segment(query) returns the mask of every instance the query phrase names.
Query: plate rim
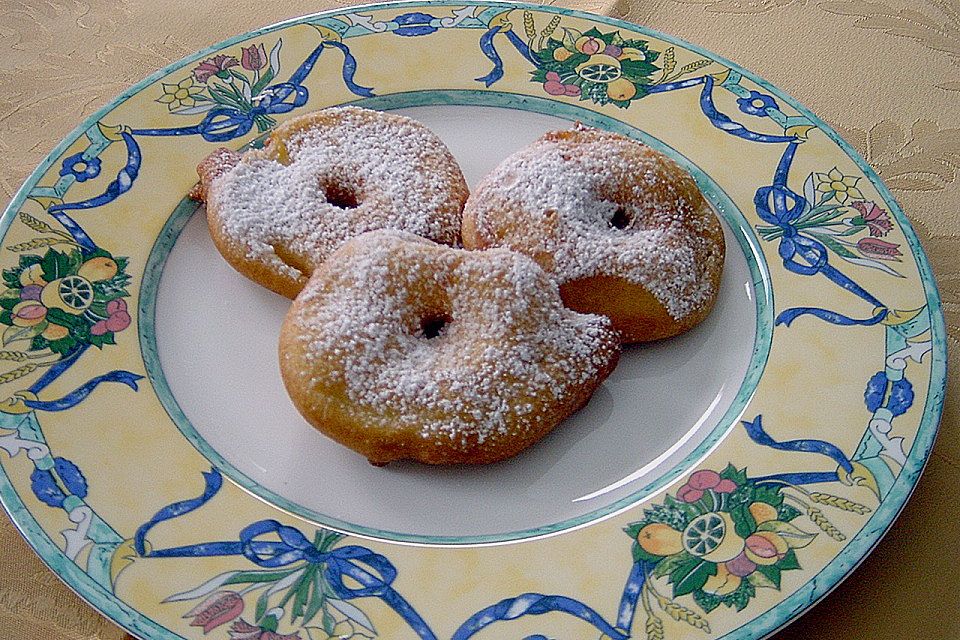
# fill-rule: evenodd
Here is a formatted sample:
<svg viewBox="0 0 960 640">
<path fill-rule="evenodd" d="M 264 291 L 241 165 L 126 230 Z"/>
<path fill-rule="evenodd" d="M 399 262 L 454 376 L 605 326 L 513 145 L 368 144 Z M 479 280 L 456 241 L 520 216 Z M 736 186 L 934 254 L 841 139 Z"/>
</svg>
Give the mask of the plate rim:
<svg viewBox="0 0 960 640">
<path fill-rule="evenodd" d="M 916 261 L 928 308 L 931 337 L 930 381 L 916 435 L 904 465 L 887 495 L 861 530 L 815 575 L 797 590 L 763 613 L 752 618 L 722 637 L 726 640 L 743 640 L 767 637 L 807 611 L 852 574 L 890 529 L 910 498 L 929 459 L 939 431 L 945 398 L 948 362 L 945 323 L 940 295 L 929 259 L 912 224 L 900 205 L 870 165 L 829 125 L 791 95 L 740 65 L 688 41 L 639 24 L 575 9 L 501 0 L 480 3 L 476 0 L 398 0 L 346 6 L 298 16 L 227 38 L 167 65 L 132 85 L 94 112 L 56 144 L 14 194 L 0 219 L 0 235 L 6 232 L 30 189 L 52 165 L 90 126 L 124 102 L 173 71 L 233 44 L 304 22 L 309 19 L 340 15 L 353 10 L 377 10 L 405 7 L 444 6 L 482 6 L 518 9 L 569 16 L 636 31 L 700 54 L 731 68 L 752 82 L 779 97 L 812 122 L 860 169 L 890 208 Z M 0 502 L 20 533 L 45 564 L 70 588 L 95 609 L 131 633 L 162 631 L 156 638 L 181 637 L 128 605 L 112 593 L 107 593 L 67 557 L 35 519 L 14 489 L 4 469 L 0 465 Z M 867 531 L 869 523 L 882 515 L 884 523 Z M 46 556 L 38 547 L 47 547 Z M 842 561 L 852 560 L 846 567 Z"/>
</svg>

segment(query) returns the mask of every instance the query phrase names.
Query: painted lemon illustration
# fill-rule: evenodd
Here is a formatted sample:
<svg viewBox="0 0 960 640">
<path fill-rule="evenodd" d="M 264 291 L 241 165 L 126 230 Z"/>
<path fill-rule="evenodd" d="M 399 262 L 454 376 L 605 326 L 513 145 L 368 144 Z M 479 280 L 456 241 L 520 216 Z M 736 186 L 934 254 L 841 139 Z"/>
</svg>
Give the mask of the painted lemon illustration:
<svg viewBox="0 0 960 640">
<path fill-rule="evenodd" d="M 607 93 L 610 99 L 614 100 L 623 101 L 632 99 L 637 94 L 637 89 L 633 82 L 623 77 L 621 77 L 607 84 Z"/>
<path fill-rule="evenodd" d="M 778 519 L 778 510 L 771 505 L 761 502 L 754 502 L 749 505 L 748 509 L 757 524 L 769 521 Z"/>
<path fill-rule="evenodd" d="M 637 535 L 638 543 L 644 551 L 653 555 L 664 556 L 676 554 L 683 550 L 682 533 L 663 523 L 652 523 L 643 527 Z"/>
<path fill-rule="evenodd" d="M 45 286 L 41 293 L 41 302 L 48 308 L 55 308 L 74 315 L 80 315 L 92 304 L 94 295 L 93 288 L 89 280 L 76 274 L 52 281 Z"/>
<path fill-rule="evenodd" d="M 43 338 L 52 341 L 60 340 L 67 337 L 69 335 L 69 331 L 67 328 L 51 322 L 41 334 Z"/>
<path fill-rule="evenodd" d="M 577 68 L 578 75 L 585 80 L 597 83 L 609 83 L 621 77 L 622 74 L 619 60 L 611 56 L 604 54 L 595 54 Z"/>
<path fill-rule="evenodd" d="M 116 275 L 119 270 L 118 264 L 112 259 L 104 256 L 99 256 L 90 259 L 83 263 L 78 270 L 77 275 L 91 282 L 110 279 Z"/>
<path fill-rule="evenodd" d="M 642 61 L 646 59 L 645 54 L 641 50 L 634 48 L 628 47 L 622 49 L 620 54 L 619 59 L 623 60 L 624 59 L 629 60 Z"/>
<path fill-rule="evenodd" d="M 735 526 L 728 513 L 709 512 L 694 519 L 682 533 L 682 541 L 684 549 L 690 554 L 711 562 L 720 563 L 730 560 L 738 556 L 744 548 L 744 540 L 737 535 L 734 530 Z"/>
<path fill-rule="evenodd" d="M 33 264 L 23 269 L 18 278 L 22 286 L 36 285 L 45 286 L 46 282 L 43 278 L 43 270 L 40 264 Z"/>
<path fill-rule="evenodd" d="M 724 564 L 718 564 L 716 575 L 709 577 L 703 587 L 703 590 L 718 596 L 723 596 L 732 593 L 738 589 L 742 581 L 741 577 L 731 573 Z"/>
</svg>

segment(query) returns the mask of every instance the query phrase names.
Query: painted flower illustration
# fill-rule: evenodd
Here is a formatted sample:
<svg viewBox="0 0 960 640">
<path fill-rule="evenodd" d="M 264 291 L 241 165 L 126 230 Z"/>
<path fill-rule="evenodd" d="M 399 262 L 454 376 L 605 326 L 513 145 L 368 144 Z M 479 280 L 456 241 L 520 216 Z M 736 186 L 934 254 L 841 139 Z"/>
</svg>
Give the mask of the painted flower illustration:
<svg viewBox="0 0 960 640">
<path fill-rule="evenodd" d="M 575 84 L 565 84 L 561 82 L 561 78 L 558 73 L 551 71 L 546 74 L 546 80 L 543 85 L 544 91 L 551 95 L 558 96 L 563 95 L 576 96 L 580 96 L 580 87 Z"/>
<path fill-rule="evenodd" d="M 866 237 L 860 239 L 856 244 L 857 250 L 861 252 L 863 255 L 885 260 L 899 261 L 902 253 L 899 249 L 899 245 L 875 238 L 871 237 Z"/>
<path fill-rule="evenodd" d="M 291 634 L 281 634 L 273 630 L 259 626 L 255 626 L 241 619 L 231 625 L 229 632 L 229 636 L 231 640 L 302 640 L 301 636 L 297 633 Z"/>
<path fill-rule="evenodd" d="M 892 230 L 893 226 L 888 212 L 880 207 L 874 202 L 870 202 L 858 201 L 849 205 L 861 214 L 850 221 L 855 225 L 865 225 L 869 230 L 871 236 L 876 237 L 882 237 Z"/>
<path fill-rule="evenodd" d="M 677 494 L 677 498 L 689 503 L 694 503 L 702 499 L 706 491 L 712 490 L 719 494 L 731 493 L 737 489 L 737 485 L 732 480 L 721 477 L 717 472 L 710 470 L 700 470 L 691 475 L 687 483 L 678 490 Z"/>
<path fill-rule="evenodd" d="M 98 157 L 85 158 L 82 153 L 76 153 L 64 159 L 59 174 L 60 176 L 73 175 L 78 182 L 83 182 L 89 179 L 95 178 L 99 175 L 101 167 L 101 162 Z"/>
<path fill-rule="evenodd" d="M 267 55 L 263 43 L 242 48 L 241 62 L 241 66 L 248 71 L 258 71 L 264 68 L 268 63 Z"/>
<path fill-rule="evenodd" d="M 204 87 L 194 84 L 193 77 L 189 76 L 175 84 L 162 83 L 163 94 L 157 100 L 158 103 L 166 104 L 171 111 L 175 109 L 195 106 L 197 102 L 197 96 L 203 92 Z"/>
<path fill-rule="evenodd" d="M 167 104 L 170 112 L 180 116 L 196 116 L 218 108 L 223 115 L 229 113 L 233 122 L 246 120 L 248 115 L 259 131 L 265 131 L 276 124 L 276 120 L 266 113 L 255 111 L 265 98 L 271 94 L 270 83 L 275 80 L 280 69 L 280 52 L 283 40 L 278 39 L 268 54 L 263 42 L 240 48 L 240 57 L 220 54 L 204 60 L 192 70 L 192 74 L 176 84 L 162 84 L 164 93 L 157 101 Z"/>
<path fill-rule="evenodd" d="M 337 588 L 327 580 L 323 561 L 315 562 L 300 560 L 278 569 L 229 571 L 190 590 L 169 596 L 164 602 L 201 601 L 182 617 L 192 619 L 190 625 L 203 627 L 205 632 L 230 622 L 228 632 L 230 640 L 362 640 L 376 637 L 377 633 L 368 616 L 357 606 L 337 595 Z M 334 549 L 343 536 L 333 532 L 321 530 L 314 534 L 313 547 L 322 554 L 335 553 Z M 278 629 L 286 622 L 294 626 L 291 633 L 281 633 Z M 238 592 L 226 587 L 239 587 Z"/>
<path fill-rule="evenodd" d="M 803 210 L 796 218 L 789 221 L 789 227 L 808 240 L 819 244 L 821 248 L 849 263 L 882 271 L 892 276 L 903 278 L 901 274 L 890 266 L 890 261 L 899 261 L 900 245 L 880 240 L 894 229 L 894 224 L 889 212 L 873 201 L 864 201 L 857 184 L 861 177 L 844 175 L 835 167 L 824 173 L 809 173 L 803 185 Z M 771 241 L 784 237 L 785 229 L 779 225 L 757 225 L 757 231 L 764 240 Z"/>
<path fill-rule="evenodd" d="M 202 627 L 205 634 L 217 627 L 227 623 L 240 616 L 244 609 L 244 603 L 242 597 L 234 591 L 219 591 L 212 594 L 186 614 L 182 618 L 192 618 L 190 625 Z"/>
<path fill-rule="evenodd" d="M 751 90 L 749 96 L 737 99 L 737 103 L 740 111 L 749 115 L 764 117 L 768 108 L 779 109 L 778 103 L 772 96 Z"/>
<path fill-rule="evenodd" d="M 822 194 L 822 201 L 835 199 L 841 204 L 846 204 L 849 199 L 862 199 L 863 195 L 856 186 L 861 178 L 842 174 L 836 166 L 827 173 L 816 173 L 816 191 Z"/>
<path fill-rule="evenodd" d="M 233 56 L 229 56 L 221 54 L 203 61 L 193 70 L 193 74 L 198 82 L 205 83 L 209 81 L 211 77 L 216 76 L 224 80 L 229 77 L 229 69 L 239 64 L 238 60 Z"/>
</svg>

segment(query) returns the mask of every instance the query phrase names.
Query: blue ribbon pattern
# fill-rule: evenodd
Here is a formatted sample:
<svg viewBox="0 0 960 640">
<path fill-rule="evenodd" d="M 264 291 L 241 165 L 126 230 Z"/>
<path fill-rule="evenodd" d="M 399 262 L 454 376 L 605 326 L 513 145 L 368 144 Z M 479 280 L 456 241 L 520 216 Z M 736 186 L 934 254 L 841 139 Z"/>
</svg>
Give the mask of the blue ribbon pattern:
<svg viewBox="0 0 960 640">
<path fill-rule="evenodd" d="M 146 537 L 150 530 L 159 523 L 177 518 L 202 506 L 215 496 L 222 486 L 222 475 L 215 469 L 202 473 L 205 481 L 204 491 L 199 497 L 173 503 L 162 508 L 147 522 L 138 528 L 134 537 L 134 548 L 141 557 L 150 558 L 230 556 L 242 556 L 260 567 L 271 568 L 283 567 L 299 562 L 317 565 L 338 598 L 347 600 L 364 597 L 376 597 L 392 608 L 423 640 L 437 640 L 428 625 L 392 585 L 397 576 L 397 570 L 385 556 L 358 545 L 338 547 L 322 553 L 297 529 L 284 525 L 273 519 L 257 521 L 241 530 L 237 541 L 209 542 L 155 550 L 147 550 Z M 344 576 L 358 583 L 360 587 L 350 587 L 345 583 Z M 276 536 L 276 540 L 262 538 L 271 535 Z"/>
</svg>

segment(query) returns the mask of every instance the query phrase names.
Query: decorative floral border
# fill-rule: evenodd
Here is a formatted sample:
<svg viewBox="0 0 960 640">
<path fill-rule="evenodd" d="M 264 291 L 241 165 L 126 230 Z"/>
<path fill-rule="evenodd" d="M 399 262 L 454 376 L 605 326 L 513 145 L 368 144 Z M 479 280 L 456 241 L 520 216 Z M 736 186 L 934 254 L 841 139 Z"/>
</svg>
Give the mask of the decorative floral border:
<svg viewBox="0 0 960 640">
<path fill-rule="evenodd" d="M 870 268 L 901 278 L 894 265 L 902 255 L 899 245 L 883 239 L 892 228 L 888 211 L 859 192 L 859 176 L 847 176 L 830 167 L 806 176 L 797 192 L 790 174 L 796 153 L 818 123 L 808 115 L 786 116 L 773 95 L 741 86 L 743 74 L 730 64 L 722 71 L 684 78 L 715 63 L 708 57 L 677 69 L 674 47 L 653 51 L 648 41 L 594 28 L 582 33 L 563 25 L 563 16 L 580 14 L 516 5 L 458 7 L 439 17 L 420 11 L 401 12 L 387 22 L 359 12 L 317 16 L 308 21 L 319 33 L 319 44 L 285 81 L 280 81 L 282 41 L 254 43 L 233 56 L 217 51 L 176 83 L 163 83 L 157 99 L 177 117 L 202 117 L 195 125 L 137 129 L 98 121 L 86 131 L 87 149 L 63 159 L 56 184 L 32 187 L 26 195 L 41 205 L 60 229 L 21 211 L 19 220 L 38 235 L 9 249 L 20 254 L 18 262 L 2 272 L 6 288 L 0 297 L 0 323 L 6 325 L 0 358 L 18 365 L 0 376 L 0 386 L 45 369 L 30 387 L 13 392 L 0 406 L 0 446 L 12 457 L 23 452 L 32 461 L 31 488 L 41 502 L 64 511 L 75 526 L 64 531 L 63 555 L 74 561 L 89 547 L 84 573 L 111 592 L 123 569 L 139 558 L 242 556 L 246 566 L 169 597 L 168 602 L 201 601 L 184 614 L 205 633 L 229 624 L 228 635 L 236 640 L 375 637 L 374 623 L 351 601 L 370 597 L 382 600 L 421 638 L 436 638 L 427 621 L 392 587 L 398 571 L 388 558 L 359 545 L 341 545 L 342 535 L 320 529 L 312 537 L 271 519 L 246 525 L 236 540 L 206 542 L 155 550 L 146 538 L 154 527 L 199 508 L 217 496 L 223 481 L 216 469 L 204 474 L 204 493 L 163 507 L 128 539 L 116 532 L 85 501 L 89 487 L 80 467 L 48 449 L 38 415 L 72 409 L 102 383 L 121 383 L 136 391 L 140 374 L 118 370 L 96 376 L 61 398 L 39 399 L 46 388 L 92 347 L 108 348 L 128 325 L 126 261 L 99 247 L 71 216 L 120 199 L 135 184 L 142 162 L 138 137 L 198 136 L 209 142 L 225 142 L 274 125 L 276 116 L 304 107 L 310 93 L 305 83 L 325 50 L 341 53 L 343 86 L 360 97 L 373 97 L 374 90 L 354 82 L 358 64 L 345 40 L 377 33 L 416 38 L 449 28 L 482 30 L 477 44 L 493 68 L 476 80 L 489 88 L 505 75 L 498 45 L 513 46 L 531 65 L 530 76 L 547 94 L 627 108 L 635 101 L 664 92 L 698 90 L 702 115 L 720 131 L 754 143 L 784 146 L 770 184 L 758 187 L 754 200 L 762 239 L 776 243 L 785 270 L 800 276 L 825 278 L 870 306 L 869 315 L 857 318 L 815 306 L 784 309 L 775 322 L 785 328 L 804 315 L 842 327 L 883 325 L 886 348 L 884 367 L 867 381 L 863 400 L 872 417 L 852 455 L 823 440 L 775 441 L 764 428 L 761 415 L 742 425 L 755 444 L 794 454 L 827 456 L 837 470 L 750 477 L 746 469 L 696 470 L 674 494 L 647 508 L 625 531 L 632 539 L 632 561 L 615 621 L 610 622 L 581 601 L 565 596 L 530 593 L 508 598 L 470 615 L 451 638 L 465 640 L 491 625 L 529 615 L 560 611 L 585 621 L 610 638 L 631 638 L 638 606 L 645 612 L 647 638 L 664 638 L 663 615 L 709 633 L 709 613 L 721 605 L 744 610 L 759 588 L 779 589 L 781 572 L 801 569 L 802 550 L 821 534 L 841 541 L 846 535 L 831 523 L 822 506 L 867 515 L 872 507 L 805 486 L 835 483 L 868 487 L 882 507 L 910 462 L 900 437 L 893 435 L 893 420 L 913 408 L 914 392 L 905 371 L 934 349 L 943 367 L 942 320 L 937 309 L 893 310 L 829 261 L 832 256 L 859 268 Z M 64 200 L 73 183 L 102 180 L 102 151 L 123 144 L 127 159 L 99 195 L 72 203 Z M 741 118 L 773 121 L 783 133 L 759 132 L 719 111 L 712 96 L 716 86 L 736 95 Z M 935 375 L 924 420 L 936 419 L 942 397 Z M 931 282 L 920 249 L 911 243 L 928 286 Z M 513 27 L 511 16 L 522 18 L 523 37 Z M 12 504 L 9 488 L 3 492 L 5 507 Z M 636 28 L 603 19 L 628 31 Z M 542 27 L 536 20 L 554 13 Z M 247 607 L 257 593 L 252 615 Z"/>
</svg>

